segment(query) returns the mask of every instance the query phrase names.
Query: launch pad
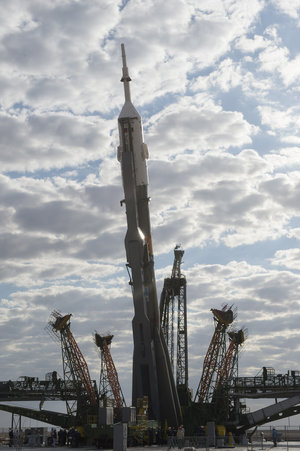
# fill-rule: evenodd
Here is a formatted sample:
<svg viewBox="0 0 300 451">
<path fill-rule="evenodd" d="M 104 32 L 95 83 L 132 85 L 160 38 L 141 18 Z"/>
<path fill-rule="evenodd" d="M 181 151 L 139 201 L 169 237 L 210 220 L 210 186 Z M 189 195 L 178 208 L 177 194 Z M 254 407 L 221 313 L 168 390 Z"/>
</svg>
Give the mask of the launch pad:
<svg viewBox="0 0 300 451">
<path fill-rule="evenodd" d="M 146 161 L 149 157 L 148 148 L 144 141 L 141 117 L 131 101 L 130 82 L 124 47 L 122 43 L 122 82 L 124 86 L 125 102 L 118 119 L 120 144 L 117 153 L 121 167 L 124 195 L 122 202 L 126 209 L 127 231 L 125 238 L 126 264 L 130 278 L 129 283 L 132 291 L 134 310 L 132 324 L 134 348 L 132 374 L 132 394 L 131 407 L 126 407 L 116 367 L 109 352 L 113 336 L 94 334 L 95 344 L 99 348 L 101 363 L 101 375 L 99 387 L 90 377 L 87 364 L 70 329 L 71 314 L 52 313 L 49 323 L 51 334 L 60 342 L 63 364 L 63 376 L 59 377 L 56 371 L 49 373 L 42 382 L 34 377 L 25 377 L 17 381 L 0 382 L 0 400 L 6 402 L 40 400 L 40 411 L 1 404 L 0 409 L 62 427 L 79 427 L 91 436 L 96 431 L 98 439 L 103 441 L 109 425 L 108 416 L 112 414 L 112 421 L 125 421 L 132 425 L 133 436 L 137 438 L 142 430 L 149 429 L 149 424 L 160 426 L 165 431 L 167 426 L 176 427 L 183 423 L 189 435 L 196 434 L 200 427 L 210 422 L 226 427 L 227 431 L 242 435 L 248 428 L 300 413 L 300 372 L 291 370 L 285 375 L 276 375 L 272 368 L 263 368 L 261 376 L 242 378 L 237 374 L 239 352 L 247 337 L 247 329 L 235 329 L 236 310 L 231 304 L 211 309 L 214 323 L 214 331 L 205 357 L 197 391 L 193 399 L 188 383 L 188 327 L 186 290 L 187 282 L 181 270 L 183 250 L 179 245 L 174 248 L 174 261 L 171 276 L 165 279 L 159 306 L 157 297 L 149 206 L 148 177 Z M 287 398 L 257 412 L 246 413 L 244 398 Z M 66 402 L 67 414 L 42 410 L 44 400 L 62 400 Z M 137 423 L 133 414 L 134 408 L 137 416 Z"/>
</svg>

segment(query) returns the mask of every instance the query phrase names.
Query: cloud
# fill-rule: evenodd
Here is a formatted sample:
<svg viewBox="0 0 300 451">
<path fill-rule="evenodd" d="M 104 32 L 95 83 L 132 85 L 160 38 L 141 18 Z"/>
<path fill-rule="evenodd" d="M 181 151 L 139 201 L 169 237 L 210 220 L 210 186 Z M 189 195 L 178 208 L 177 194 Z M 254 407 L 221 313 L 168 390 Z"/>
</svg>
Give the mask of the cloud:
<svg viewBox="0 0 300 451">
<path fill-rule="evenodd" d="M 152 197 L 151 209 L 155 243 L 158 242 L 159 251 L 172 248 L 172 243 L 183 242 L 187 246 L 201 246 L 211 240 L 218 243 L 222 242 L 231 248 L 246 244 L 252 244 L 265 239 L 276 239 L 287 234 L 285 227 L 291 217 L 295 214 L 297 202 L 297 174 L 282 177 L 273 172 L 273 166 L 269 163 L 269 159 L 260 157 L 257 153 L 251 150 L 245 150 L 234 156 L 221 152 L 210 152 L 200 156 L 183 156 L 171 162 L 151 162 L 149 171 Z M 166 172 L 169 176 L 168 184 L 164 182 Z M 188 186 L 181 182 L 188 179 Z M 286 164 L 283 157 L 281 165 Z"/>
<path fill-rule="evenodd" d="M 261 187 L 262 191 L 272 196 L 274 205 L 275 203 L 283 207 L 286 212 L 290 212 L 291 215 L 297 214 L 298 203 L 297 199 L 299 194 L 299 190 L 300 186 L 299 181 L 299 176 L 298 172 L 293 173 L 288 176 L 286 174 L 275 177 L 271 180 L 266 181 L 261 183 Z"/>
<path fill-rule="evenodd" d="M 89 161 L 104 158 L 110 151 L 109 134 L 110 124 L 96 117 L 74 117 L 69 114 L 65 114 L 23 115 L 18 117 L 4 113 L 0 119 L 1 166 L 3 171 L 35 171 L 41 169 L 61 168 L 65 166 L 75 167 Z"/>
<path fill-rule="evenodd" d="M 266 29 L 265 34 L 269 44 L 259 53 L 258 58 L 260 71 L 271 72 L 276 73 L 280 76 L 283 83 L 286 87 L 293 85 L 297 80 L 299 76 L 299 55 L 297 55 L 293 58 L 290 53 L 288 47 L 284 46 L 278 30 L 278 26 L 274 26 Z"/>
<path fill-rule="evenodd" d="M 273 3 L 275 7 L 285 14 L 289 15 L 290 17 L 294 19 L 298 19 L 299 17 L 300 4 L 299 0 L 293 0 L 289 2 L 288 3 L 283 0 L 272 0 L 271 2 Z"/>
<path fill-rule="evenodd" d="M 285 111 L 279 109 L 274 106 L 263 105 L 258 107 L 258 110 L 261 116 L 262 123 L 269 126 L 272 130 L 276 129 L 283 130 L 289 130 L 298 129 L 299 125 L 300 119 L 298 108 L 294 107 L 289 108 Z"/>
<path fill-rule="evenodd" d="M 167 107 L 159 113 L 151 118 L 151 121 L 147 125 L 147 132 L 148 142 L 152 158 L 162 158 L 181 153 L 181 154 L 188 150 L 196 151 L 209 150 L 213 150 L 243 145 L 251 143 L 251 136 L 257 132 L 256 127 L 250 124 L 243 118 L 242 114 L 234 111 L 225 111 L 219 106 L 205 96 L 197 95 L 192 98 L 186 97 L 182 98 L 181 101 Z"/>
<path fill-rule="evenodd" d="M 79 258 L 77 265 L 81 265 L 82 259 L 100 259 L 104 261 L 120 260 L 123 237 L 120 230 L 125 222 L 125 215 L 121 208 L 119 203 L 121 196 L 120 187 L 104 186 L 94 180 L 82 182 L 67 182 L 62 178 L 48 179 L 48 181 L 31 179 L 23 177 L 11 180 L 6 176 L 1 176 L 0 181 L 2 187 L 0 199 L 0 203 L 5 213 L 2 217 L 3 227 L 0 234 L 1 252 L 2 261 L 12 259 L 20 261 L 25 260 L 28 274 L 37 264 L 35 259 L 43 259 L 47 254 L 56 274 L 56 260 L 62 258 Z M 28 262 L 34 261 L 32 268 Z"/>
<path fill-rule="evenodd" d="M 288 269 L 295 270 L 299 270 L 300 268 L 300 253 L 299 249 L 293 248 L 295 249 L 289 249 L 277 251 L 274 256 L 271 260 L 272 265 L 277 266 L 282 266 Z M 294 233 L 298 238 L 299 240 L 299 234 L 294 231 Z"/>
<path fill-rule="evenodd" d="M 254 36 L 250 38 L 246 36 L 241 36 L 241 38 L 237 39 L 236 48 L 240 50 L 245 53 L 253 53 L 260 49 L 262 49 L 268 46 L 268 41 L 261 35 L 254 35 Z"/>
<path fill-rule="evenodd" d="M 118 145 L 117 116 L 123 101 L 120 43 L 125 42 L 133 102 L 144 118 L 145 141 L 149 145 L 150 157 L 148 161 L 150 207 L 158 291 L 171 271 L 174 245 L 181 242 L 185 250 L 183 266 L 188 285 L 188 319 L 190 388 L 198 387 L 204 357 L 214 330 L 211 308 L 220 308 L 224 303 L 235 304 L 238 310 L 237 327 L 246 326 L 250 333 L 239 361 L 240 374 L 254 376 L 262 366 L 272 366 L 283 374 L 299 360 L 299 252 L 299 137 L 298 77 L 297 2 L 221 1 L 176 0 L 175 4 L 156 0 L 126 2 L 83 0 L 46 2 L 11 0 L 6 6 L 0 33 L 0 153 L 1 171 L 0 178 L 1 380 L 15 379 L 24 374 L 44 378 L 45 373 L 54 370 L 62 372 L 60 348 L 45 333 L 44 328 L 53 309 L 72 314 L 72 331 L 87 361 L 93 378 L 99 380 L 100 363 L 91 336 L 94 330 L 115 334 L 112 350 L 126 400 L 131 398 L 131 365 L 133 345 L 131 323 L 134 312 L 129 278 L 125 266 L 126 208 L 119 205 L 124 196 L 116 150 Z"/>
<path fill-rule="evenodd" d="M 299 166 L 300 162 L 300 155 L 298 147 L 286 147 L 281 149 L 278 151 L 271 151 L 266 157 L 267 161 L 269 161 L 276 172 L 280 170 L 284 172 L 288 169 L 292 171 L 296 170 Z M 282 140 L 286 141 L 285 139 Z"/>
</svg>

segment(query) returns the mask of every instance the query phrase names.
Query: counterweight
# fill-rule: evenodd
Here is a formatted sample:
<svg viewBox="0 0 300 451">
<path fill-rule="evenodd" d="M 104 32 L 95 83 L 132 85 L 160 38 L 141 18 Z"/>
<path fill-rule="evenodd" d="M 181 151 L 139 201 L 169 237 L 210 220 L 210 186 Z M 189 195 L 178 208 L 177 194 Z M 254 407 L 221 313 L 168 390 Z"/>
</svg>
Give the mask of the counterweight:
<svg viewBox="0 0 300 451">
<path fill-rule="evenodd" d="M 125 102 L 118 119 L 120 145 L 118 149 L 118 160 L 120 161 L 125 199 L 121 203 L 126 203 L 127 231 L 125 239 L 125 246 L 134 306 L 134 317 L 132 322 L 134 346 L 133 361 L 133 374 L 132 403 L 136 407 L 138 398 L 149 397 L 149 414 L 152 419 L 163 421 L 167 420 L 170 425 L 177 425 L 181 420 L 181 415 L 179 403 L 168 352 L 160 326 L 154 267 L 149 208 L 148 185 L 148 178 L 146 160 L 148 156 L 148 150 L 146 145 L 143 141 L 143 134 L 141 118 L 131 101 L 129 82 L 131 81 L 127 68 L 124 44 L 122 44 L 123 75 L 121 80 L 124 85 Z"/>
</svg>

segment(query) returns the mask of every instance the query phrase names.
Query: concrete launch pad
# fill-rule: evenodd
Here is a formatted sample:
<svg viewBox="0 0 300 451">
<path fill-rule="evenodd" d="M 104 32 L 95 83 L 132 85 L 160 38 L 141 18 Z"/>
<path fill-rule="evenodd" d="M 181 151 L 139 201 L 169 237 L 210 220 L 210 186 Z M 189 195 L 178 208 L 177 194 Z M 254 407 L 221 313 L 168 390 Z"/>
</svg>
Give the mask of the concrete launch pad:
<svg viewBox="0 0 300 451">
<path fill-rule="evenodd" d="M 239 451 L 260 451 L 262 450 L 267 451 L 271 450 L 278 451 L 287 451 L 291 450 L 293 451 L 300 450 L 300 442 L 299 441 L 295 442 L 281 442 L 277 444 L 277 447 L 274 447 L 272 443 L 268 442 L 264 443 L 262 448 L 261 443 L 255 443 L 244 446 L 237 445 L 234 447 L 227 447 L 217 448 L 213 447 L 205 448 L 196 448 L 197 451 L 211 451 L 217 449 L 225 451 L 230 451 L 234 450 Z M 127 447 L 128 451 L 166 451 L 168 450 L 167 446 L 154 446 L 134 447 Z M 35 448 L 23 446 L 20 450 L 37 451 L 45 451 L 45 449 L 55 449 L 58 451 L 63 451 L 69 449 L 68 447 L 33 447 Z M 79 451 L 92 451 L 96 450 L 96 447 L 83 447 L 75 448 Z M 8 446 L 0 446 L 0 451 L 9 449 Z M 171 448 L 175 451 L 179 448 Z M 10 449 L 14 450 L 16 448 L 13 447 Z M 182 447 L 182 451 L 186 450 Z"/>
</svg>

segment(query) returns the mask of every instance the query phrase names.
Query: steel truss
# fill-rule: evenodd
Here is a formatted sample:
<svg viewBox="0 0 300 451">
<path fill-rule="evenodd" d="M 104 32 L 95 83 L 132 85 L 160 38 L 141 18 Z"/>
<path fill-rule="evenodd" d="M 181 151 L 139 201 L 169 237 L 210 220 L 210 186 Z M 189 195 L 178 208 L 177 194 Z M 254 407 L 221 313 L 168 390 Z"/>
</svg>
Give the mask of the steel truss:
<svg viewBox="0 0 300 451">
<path fill-rule="evenodd" d="M 188 352 L 187 329 L 187 313 L 186 290 L 186 279 L 181 272 L 181 265 L 184 252 L 178 245 L 174 250 L 174 260 L 171 277 L 165 279 L 160 301 L 160 308 L 161 326 L 169 352 L 171 364 L 174 374 L 174 367 L 176 367 L 176 385 L 181 405 L 187 405 L 189 401 L 188 376 Z M 176 308 L 177 310 L 177 325 L 176 322 Z M 176 355 L 175 361 L 175 350 L 177 350 Z"/>
</svg>

